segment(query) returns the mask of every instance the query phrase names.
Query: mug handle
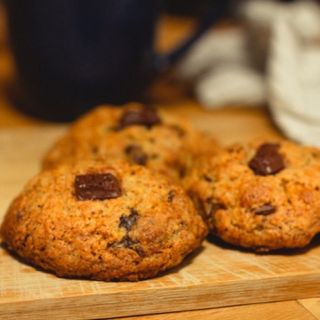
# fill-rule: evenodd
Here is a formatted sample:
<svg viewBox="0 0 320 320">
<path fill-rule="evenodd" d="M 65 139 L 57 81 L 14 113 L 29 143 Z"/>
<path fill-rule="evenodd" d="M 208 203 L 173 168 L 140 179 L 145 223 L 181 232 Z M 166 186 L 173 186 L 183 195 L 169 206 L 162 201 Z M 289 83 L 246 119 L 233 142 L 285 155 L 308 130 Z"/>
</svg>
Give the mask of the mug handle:
<svg viewBox="0 0 320 320">
<path fill-rule="evenodd" d="M 197 26 L 191 35 L 181 43 L 172 51 L 168 53 L 162 54 L 158 54 L 156 53 L 153 59 L 153 66 L 156 73 L 162 73 L 166 71 L 176 63 L 177 63 L 179 59 L 183 57 L 187 52 L 204 34 L 207 30 L 215 24 L 223 17 L 227 15 L 230 4 L 230 0 L 220 0 L 215 4 L 210 9 L 199 22 Z"/>
</svg>

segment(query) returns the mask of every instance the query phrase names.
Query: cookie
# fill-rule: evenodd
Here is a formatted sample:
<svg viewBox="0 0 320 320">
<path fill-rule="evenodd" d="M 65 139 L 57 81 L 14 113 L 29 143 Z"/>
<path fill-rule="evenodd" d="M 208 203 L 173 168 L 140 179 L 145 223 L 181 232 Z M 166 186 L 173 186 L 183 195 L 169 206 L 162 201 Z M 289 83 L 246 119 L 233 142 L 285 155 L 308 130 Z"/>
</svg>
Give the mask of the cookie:
<svg viewBox="0 0 320 320">
<path fill-rule="evenodd" d="M 81 277 L 102 280 L 128 280 L 133 281 L 153 277 L 166 270 L 179 264 L 183 258 L 199 246 L 206 235 L 207 228 L 202 219 L 195 210 L 194 206 L 181 187 L 171 183 L 168 179 L 152 172 L 142 166 L 128 164 L 120 161 L 107 164 L 87 163 L 83 162 L 75 166 L 62 165 L 54 169 L 42 171 L 28 183 L 21 194 L 14 200 L 7 213 L 1 228 L 1 238 L 7 247 L 31 263 L 63 277 Z"/>
<path fill-rule="evenodd" d="M 256 140 L 246 144 L 237 144 L 221 150 L 213 157 L 201 159 L 185 181 L 185 185 L 203 215 L 207 221 L 211 232 L 229 243 L 259 251 L 266 251 L 283 248 L 296 248 L 306 246 L 320 230 L 320 151 L 315 148 L 300 146 L 291 142 L 283 140 L 272 141 Z"/>
<path fill-rule="evenodd" d="M 102 106 L 97 108 L 78 120 L 61 140 L 57 142 L 44 158 L 43 168 L 51 168 L 63 163 L 76 163 L 80 160 L 97 160 L 120 159 L 144 166 L 161 173 L 177 181 L 183 176 L 187 168 L 191 166 L 194 158 L 199 154 L 215 148 L 215 144 L 211 138 L 205 136 L 194 129 L 189 123 L 176 118 L 164 112 L 136 103 L 132 103 L 120 108 Z"/>
</svg>

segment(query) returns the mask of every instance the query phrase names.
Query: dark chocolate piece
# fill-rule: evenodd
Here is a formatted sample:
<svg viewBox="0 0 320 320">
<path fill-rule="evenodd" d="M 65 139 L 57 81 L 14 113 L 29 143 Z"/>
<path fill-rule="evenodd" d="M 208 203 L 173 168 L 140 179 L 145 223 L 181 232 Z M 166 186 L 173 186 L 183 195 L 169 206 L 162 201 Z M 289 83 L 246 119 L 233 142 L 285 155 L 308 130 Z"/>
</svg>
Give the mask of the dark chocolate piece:
<svg viewBox="0 0 320 320">
<path fill-rule="evenodd" d="M 219 210 L 223 210 L 227 209 L 224 203 L 214 201 L 212 198 L 208 198 L 205 202 L 202 202 L 202 208 L 206 217 L 209 217 L 213 215 Z"/>
<path fill-rule="evenodd" d="M 75 194 L 77 200 L 101 200 L 117 198 L 121 196 L 122 192 L 119 180 L 115 176 L 110 173 L 103 174 L 90 174 L 80 175 L 76 176 L 74 184 Z"/>
<path fill-rule="evenodd" d="M 139 256 L 143 257 L 147 256 L 146 255 L 143 249 L 139 244 L 139 242 L 134 240 L 129 237 L 129 235 L 125 235 L 122 239 L 118 244 L 118 246 L 134 250 Z"/>
<path fill-rule="evenodd" d="M 169 202 L 171 203 L 173 200 L 175 196 L 175 191 L 171 190 L 171 192 L 170 190 L 167 197 L 168 201 Z"/>
<path fill-rule="evenodd" d="M 135 125 L 144 126 L 150 129 L 152 126 L 157 125 L 161 123 L 161 120 L 155 109 L 150 107 L 144 107 L 140 109 L 130 109 L 124 112 L 121 117 L 119 121 L 119 124 L 118 129 L 120 130 L 129 126 Z"/>
<path fill-rule="evenodd" d="M 120 219 L 119 227 L 123 227 L 124 228 L 129 232 L 136 223 L 139 216 L 137 210 L 136 210 L 132 208 L 129 216 L 124 216 L 126 215 L 121 216 Z"/>
<path fill-rule="evenodd" d="M 213 179 L 207 175 L 203 175 L 202 178 L 207 182 L 213 182 Z"/>
<path fill-rule="evenodd" d="M 130 160 L 136 164 L 141 165 L 146 165 L 148 159 L 148 155 L 144 152 L 141 146 L 131 144 L 133 145 L 130 145 L 126 146 L 125 151 L 126 154 Z"/>
<path fill-rule="evenodd" d="M 276 144 L 267 143 L 260 146 L 255 155 L 250 161 L 249 164 L 250 169 L 257 175 L 264 176 L 273 175 L 279 172 L 285 168 L 285 165 L 283 157 L 278 151 L 280 145 Z"/>
<path fill-rule="evenodd" d="M 127 248 L 133 248 L 137 243 L 138 242 L 133 240 L 127 235 L 125 235 L 119 243 L 120 246 Z"/>
<path fill-rule="evenodd" d="M 265 215 L 263 216 L 269 215 L 276 212 L 276 207 L 273 206 L 269 204 L 266 204 L 256 209 L 255 210 L 255 214 L 260 215 Z"/>
</svg>

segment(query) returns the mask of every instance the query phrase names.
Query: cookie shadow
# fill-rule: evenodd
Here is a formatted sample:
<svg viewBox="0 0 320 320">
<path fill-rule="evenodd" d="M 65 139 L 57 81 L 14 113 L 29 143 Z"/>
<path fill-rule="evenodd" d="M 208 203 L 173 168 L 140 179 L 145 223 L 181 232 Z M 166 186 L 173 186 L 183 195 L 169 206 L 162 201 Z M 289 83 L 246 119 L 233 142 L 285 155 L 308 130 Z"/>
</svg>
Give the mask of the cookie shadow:
<svg viewBox="0 0 320 320">
<path fill-rule="evenodd" d="M 151 278 L 146 279 L 142 279 L 134 281 L 113 279 L 109 281 L 99 280 L 93 278 L 89 278 L 78 276 L 60 276 L 54 272 L 49 270 L 44 269 L 40 266 L 36 265 L 29 260 L 20 256 L 9 248 L 4 242 L 0 243 L 0 248 L 4 250 L 11 258 L 23 265 L 31 267 L 35 270 L 46 274 L 52 277 L 60 279 L 69 280 L 93 281 L 112 282 L 122 282 L 133 283 L 139 281 L 139 282 L 144 281 L 149 281 L 153 279 L 162 277 L 171 274 L 179 272 L 179 270 L 191 264 L 196 257 L 204 250 L 204 247 L 202 246 L 196 249 L 191 253 L 186 256 L 180 264 L 166 271 L 160 273 L 156 276 Z"/>
<path fill-rule="evenodd" d="M 59 277 L 58 276 L 54 274 L 54 273 L 44 269 L 34 264 L 29 260 L 20 256 L 8 247 L 6 243 L 2 242 L 1 244 L 0 242 L 0 248 L 4 250 L 10 257 L 21 264 L 31 267 L 37 271 L 39 271 L 55 277 Z"/>
<path fill-rule="evenodd" d="M 181 263 L 180 263 L 176 266 L 160 274 L 158 277 L 166 276 L 172 274 L 177 273 L 182 269 L 192 264 L 195 258 L 203 252 L 204 248 L 202 245 L 200 247 L 196 249 L 185 257 Z"/>
<path fill-rule="evenodd" d="M 208 242 L 221 248 L 227 250 L 236 250 L 245 253 L 249 253 L 257 255 L 265 255 L 263 256 L 270 255 L 274 255 L 295 256 L 302 255 L 311 250 L 319 246 L 320 246 L 320 234 L 317 234 L 308 245 L 302 248 L 279 249 L 277 249 L 269 251 L 257 251 L 254 249 L 246 248 L 231 244 L 228 243 L 218 237 L 213 235 L 209 235 L 207 238 Z"/>
</svg>

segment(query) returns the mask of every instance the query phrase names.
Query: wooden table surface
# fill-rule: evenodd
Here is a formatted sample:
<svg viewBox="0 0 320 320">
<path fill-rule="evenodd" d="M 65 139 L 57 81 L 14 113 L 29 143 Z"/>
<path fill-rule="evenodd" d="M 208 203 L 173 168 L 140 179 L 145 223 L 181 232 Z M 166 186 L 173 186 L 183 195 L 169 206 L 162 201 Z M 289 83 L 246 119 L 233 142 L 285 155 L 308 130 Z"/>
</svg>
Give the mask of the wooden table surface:
<svg viewBox="0 0 320 320">
<path fill-rule="evenodd" d="M 320 319 L 320 298 L 293 301 L 288 301 L 264 304 L 259 304 L 195 311 L 127 318 L 125 319 L 143 319 L 147 320 L 166 319 L 239 319 L 283 319 L 297 319 L 301 320 L 314 319 Z M 5 14 L 0 7 L 0 129 L 9 128 L 52 126 L 56 124 L 46 122 L 31 118 L 17 111 L 12 104 L 6 93 L 7 86 L 14 77 L 15 72 L 13 60 L 8 43 Z M 259 134 L 279 135 L 270 118 L 266 109 L 257 106 L 256 108 L 228 108 L 210 112 L 220 119 L 225 128 L 242 130 L 240 136 L 249 138 L 254 130 Z M 170 75 L 158 80 L 148 94 L 155 104 L 165 108 L 171 108 L 176 114 L 186 114 L 190 116 L 208 112 L 201 107 L 182 86 L 174 81 Z M 159 24 L 158 41 L 158 50 L 166 50 L 171 47 L 187 34 L 193 26 L 194 22 L 187 19 L 164 17 Z M 218 125 L 215 129 L 217 138 L 223 134 Z M 211 123 L 199 123 L 205 129 Z"/>
</svg>

